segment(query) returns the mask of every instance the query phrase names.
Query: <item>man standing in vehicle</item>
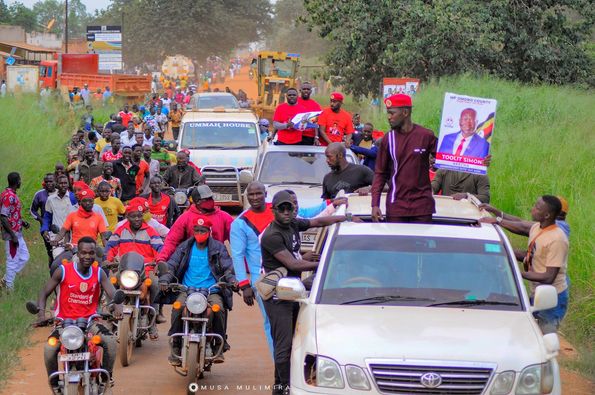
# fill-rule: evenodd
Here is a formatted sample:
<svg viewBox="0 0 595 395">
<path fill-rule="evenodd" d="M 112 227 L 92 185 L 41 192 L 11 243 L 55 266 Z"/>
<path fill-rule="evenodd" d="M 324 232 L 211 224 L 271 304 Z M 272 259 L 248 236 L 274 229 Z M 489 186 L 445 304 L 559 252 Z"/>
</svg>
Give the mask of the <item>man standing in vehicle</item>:
<svg viewBox="0 0 595 395">
<path fill-rule="evenodd" d="M 331 170 L 324 178 L 322 185 L 323 188 L 322 199 L 334 199 L 339 191 L 343 190 L 347 193 L 351 193 L 361 188 L 372 185 L 374 174 L 372 170 L 363 165 L 349 163 L 346 158 L 347 152 L 344 144 L 337 142 L 333 142 L 326 148 L 325 153 L 327 163 Z"/>
<path fill-rule="evenodd" d="M 220 281 L 235 285 L 237 282 L 234 274 L 232 261 L 225 246 L 211 236 L 212 223 L 209 217 L 202 215 L 198 215 L 193 226 L 193 236 L 179 245 L 167 262 L 168 268 L 168 273 L 160 277 L 159 281 L 162 291 L 168 290 L 167 285 L 176 278 L 187 288 L 208 289 Z M 211 311 L 211 332 L 221 335 L 224 340 L 223 352 L 231 349 L 226 341 L 227 311 L 232 309 L 233 302 L 231 289 L 225 288 L 221 289 L 213 289 L 206 299 L 211 306 L 218 305 L 223 308 L 219 312 Z M 183 332 L 182 309 L 172 309 L 171 326 L 168 335 Z M 172 348 L 169 360 L 172 365 L 180 367 L 181 361 L 178 357 L 181 353 L 181 337 L 174 337 L 171 342 Z M 183 303 L 189 295 L 182 291 L 176 299 Z M 213 361 L 217 363 L 224 362 L 223 353 Z M 214 349 L 219 349 L 216 344 Z"/>
<path fill-rule="evenodd" d="M 71 319 L 88 318 L 97 312 L 99 305 L 101 287 L 110 299 L 114 298 L 116 290 L 105 273 L 99 266 L 96 260 L 96 241 L 89 237 L 82 237 L 78 242 L 78 251 L 71 261 L 64 262 L 54 271 L 51 277 L 39 294 L 38 305 L 39 309 L 38 322 L 42 322 L 46 320 L 45 310 L 47 297 L 59 288 L 55 316 L 62 319 Z M 114 385 L 113 368 L 116 356 L 117 344 L 115 336 L 102 324 L 96 321 L 90 328 L 90 332 L 101 337 L 100 345 L 103 349 L 102 368 L 110 373 L 111 380 L 110 385 Z M 48 376 L 58 370 L 58 364 L 57 355 L 60 348 L 60 344 L 51 345 L 46 343 L 44 350 L 44 360 Z M 55 393 L 59 393 L 58 384 L 58 376 L 54 376 L 50 383 Z M 122 305 L 115 305 L 114 314 L 115 318 L 120 318 L 122 314 Z M 59 337 L 58 330 L 54 330 L 50 337 Z M 69 302 L 76 299 L 77 303 Z"/>
<path fill-rule="evenodd" d="M 298 99 L 298 103 L 303 107 L 305 112 L 321 111 L 322 109 L 319 103 L 314 100 L 310 98 L 312 91 L 312 86 L 310 82 L 302 82 L 300 92 L 300 96 Z M 301 145 L 307 145 L 311 146 L 315 144 L 315 140 L 318 140 L 318 128 L 307 128 L 302 131 L 302 138 Z"/>
<path fill-rule="evenodd" d="M 305 111 L 304 107 L 298 103 L 298 91 L 294 88 L 289 88 L 286 93 L 287 102 L 279 104 L 276 109 L 273 118 L 273 126 L 276 131 L 277 139 L 274 145 L 292 145 L 301 144 L 302 138 L 302 131 L 298 129 L 295 129 L 292 120 L 294 116 Z"/>
<path fill-rule="evenodd" d="M 335 92 L 330 95 L 330 106 L 322 111 L 318 119 L 320 139 L 319 140 L 321 146 L 326 146 L 334 142 L 342 143 L 344 138 L 347 146 L 351 145 L 352 134 L 354 133 L 353 123 L 351 114 L 341 108 L 343 103 L 344 97 L 341 93 Z"/>
<path fill-rule="evenodd" d="M 188 165 L 189 157 L 185 152 L 181 151 L 176 154 L 177 162 L 176 164 L 169 167 L 165 172 L 163 177 L 165 182 L 170 186 L 177 189 L 178 188 L 186 189 L 199 184 L 203 181 L 203 177 L 199 174 L 195 168 Z"/>
</svg>

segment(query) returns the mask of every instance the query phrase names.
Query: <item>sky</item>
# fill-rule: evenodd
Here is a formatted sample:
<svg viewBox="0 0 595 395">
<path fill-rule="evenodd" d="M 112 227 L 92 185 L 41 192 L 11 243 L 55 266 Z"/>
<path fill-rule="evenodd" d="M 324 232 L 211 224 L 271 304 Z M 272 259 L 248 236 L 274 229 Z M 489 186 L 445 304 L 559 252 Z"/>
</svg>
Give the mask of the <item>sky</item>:
<svg viewBox="0 0 595 395">
<path fill-rule="evenodd" d="M 82 2 L 87 8 L 87 12 L 92 14 L 95 10 L 102 9 L 106 8 L 111 2 L 110 0 L 82 0 Z M 18 2 L 22 3 L 26 6 L 30 8 L 39 0 L 5 0 L 5 3 L 9 5 Z"/>
</svg>

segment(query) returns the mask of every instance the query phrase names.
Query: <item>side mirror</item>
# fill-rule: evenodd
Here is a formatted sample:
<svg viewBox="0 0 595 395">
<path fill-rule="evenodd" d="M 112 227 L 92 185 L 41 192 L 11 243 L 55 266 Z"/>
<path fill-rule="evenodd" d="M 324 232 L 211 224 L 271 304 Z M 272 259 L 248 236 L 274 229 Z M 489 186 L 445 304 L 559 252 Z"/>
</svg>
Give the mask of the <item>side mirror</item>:
<svg viewBox="0 0 595 395">
<path fill-rule="evenodd" d="M 36 302 L 30 301 L 29 300 L 26 304 L 26 308 L 29 313 L 32 314 L 37 314 L 39 311 L 40 310 Z"/>
<path fill-rule="evenodd" d="M 118 304 L 120 304 L 124 302 L 126 297 L 126 295 L 122 290 L 118 289 L 118 291 L 117 289 L 114 295 L 113 302 L 113 303 Z"/>
<path fill-rule="evenodd" d="M 547 310 L 556 307 L 558 303 L 558 295 L 555 287 L 551 285 L 540 285 L 536 287 L 534 295 L 534 300 L 532 308 L 532 312 Z"/>
<path fill-rule="evenodd" d="M 556 333 L 548 333 L 550 334 L 545 334 L 543 337 L 545 347 L 547 352 L 552 355 L 557 355 L 560 349 L 560 344 L 559 339 Z"/>
<path fill-rule="evenodd" d="M 157 273 L 158 277 L 160 277 L 168 273 L 168 267 L 166 263 L 164 262 L 159 262 L 157 265 Z"/>
<path fill-rule="evenodd" d="M 276 293 L 278 298 L 282 300 L 295 301 L 306 298 L 306 291 L 305 287 L 299 278 L 291 277 L 287 277 L 279 279 L 276 289 Z"/>
<path fill-rule="evenodd" d="M 249 170 L 241 170 L 239 174 L 239 178 L 240 184 L 247 184 L 253 181 L 253 177 L 254 179 L 252 172 Z"/>
</svg>

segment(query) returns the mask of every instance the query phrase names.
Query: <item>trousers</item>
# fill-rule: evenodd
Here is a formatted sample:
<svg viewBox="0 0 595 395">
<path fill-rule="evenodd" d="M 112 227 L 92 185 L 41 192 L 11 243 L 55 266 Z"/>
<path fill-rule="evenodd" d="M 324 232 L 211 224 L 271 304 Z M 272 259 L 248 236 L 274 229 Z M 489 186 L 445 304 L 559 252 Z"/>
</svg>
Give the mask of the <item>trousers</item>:
<svg viewBox="0 0 595 395">
<path fill-rule="evenodd" d="M 21 232 L 17 232 L 18 246 L 15 250 L 13 247 L 11 252 L 11 243 L 8 239 L 5 243 L 6 255 L 6 271 L 4 276 L 4 280 L 8 288 L 14 288 L 14 281 L 17 275 L 25 266 L 30 256 L 26 243 Z"/>
</svg>

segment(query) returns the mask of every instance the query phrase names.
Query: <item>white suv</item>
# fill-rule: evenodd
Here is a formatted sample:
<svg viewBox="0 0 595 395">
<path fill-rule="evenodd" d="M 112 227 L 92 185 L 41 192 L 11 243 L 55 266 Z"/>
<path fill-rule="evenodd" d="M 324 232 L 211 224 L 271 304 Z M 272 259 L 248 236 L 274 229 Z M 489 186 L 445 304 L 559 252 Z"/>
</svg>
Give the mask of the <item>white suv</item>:
<svg viewBox="0 0 595 395">
<path fill-rule="evenodd" d="M 477 223 L 481 213 L 475 204 L 467 200 L 456 201 L 448 197 L 436 196 L 437 209 L 433 224 L 344 223 L 329 228 L 316 277 L 308 296 L 299 278 L 280 279 L 277 289 L 278 299 L 299 301 L 301 305 L 293 342 L 291 365 L 291 394 L 475 394 L 498 395 L 561 394 L 559 370 L 556 358 L 560 346 L 556 334 L 543 335 L 532 316 L 531 312 L 554 307 L 558 300 L 553 286 L 537 286 L 534 304 L 530 304 L 511 246 L 503 231 L 497 226 Z M 370 215 L 370 197 L 350 196 L 348 212 Z"/>
</svg>

